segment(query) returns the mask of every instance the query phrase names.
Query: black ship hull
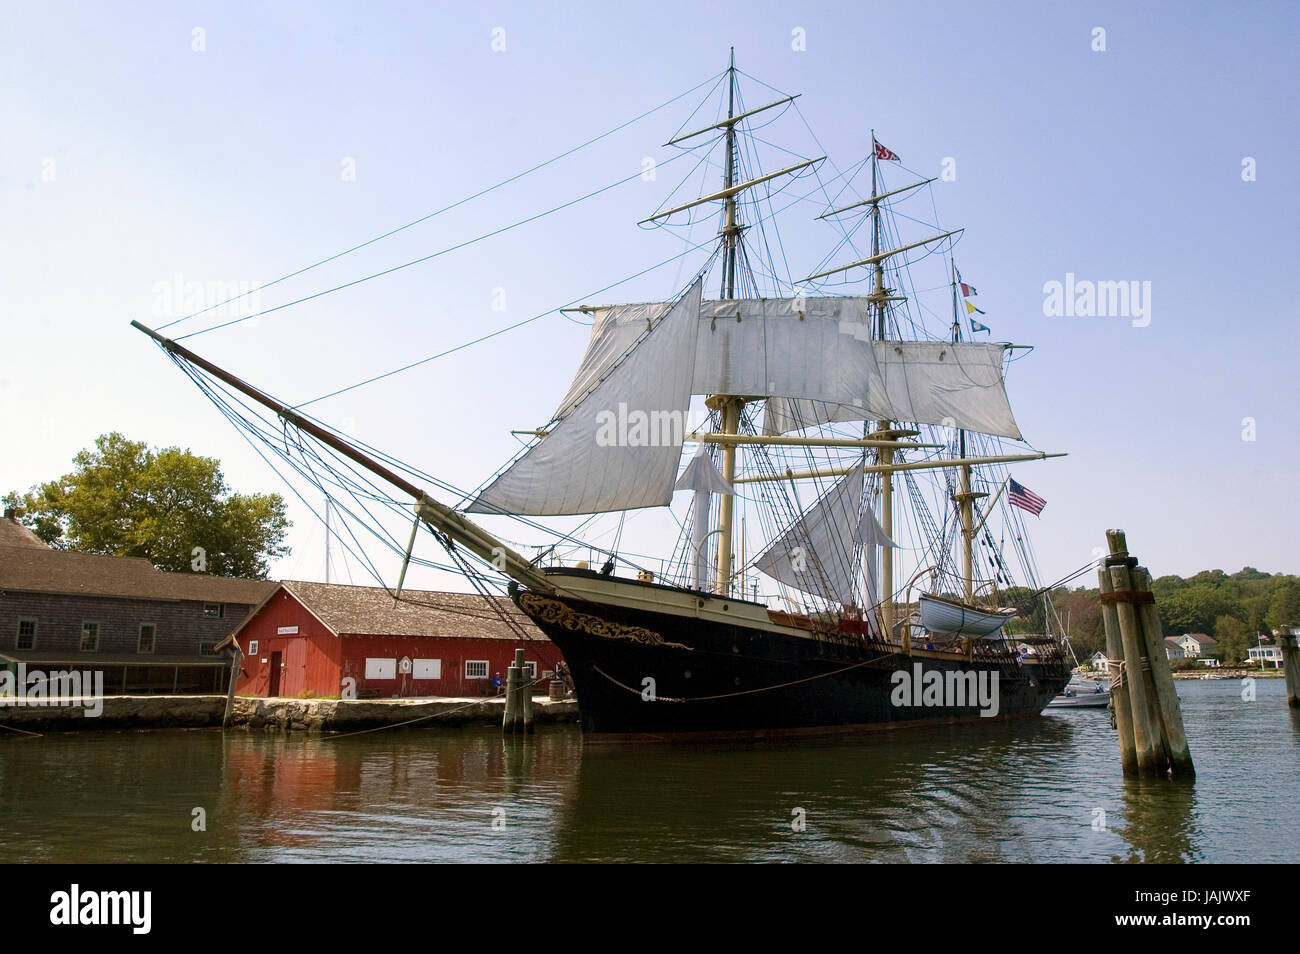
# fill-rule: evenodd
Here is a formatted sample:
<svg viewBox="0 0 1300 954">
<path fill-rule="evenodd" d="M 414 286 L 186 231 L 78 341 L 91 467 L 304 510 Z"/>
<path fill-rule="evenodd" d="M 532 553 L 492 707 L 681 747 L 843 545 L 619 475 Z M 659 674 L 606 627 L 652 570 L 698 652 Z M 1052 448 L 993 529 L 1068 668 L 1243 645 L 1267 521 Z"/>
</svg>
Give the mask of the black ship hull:
<svg viewBox="0 0 1300 954">
<path fill-rule="evenodd" d="M 574 680 L 584 737 L 590 741 L 674 741 L 832 734 L 945 722 L 996 720 L 1039 714 L 1064 687 L 1070 674 L 1054 654 L 1019 662 L 1014 654 L 982 646 L 973 656 L 917 650 L 907 656 L 897 647 L 857 635 L 795 633 L 613 603 L 523 592 L 514 597 L 522 609 L 561 650 Z M 656 586 L 646 588 L 687 594 L 694 600 L 702 594 Z"/>
</svg>

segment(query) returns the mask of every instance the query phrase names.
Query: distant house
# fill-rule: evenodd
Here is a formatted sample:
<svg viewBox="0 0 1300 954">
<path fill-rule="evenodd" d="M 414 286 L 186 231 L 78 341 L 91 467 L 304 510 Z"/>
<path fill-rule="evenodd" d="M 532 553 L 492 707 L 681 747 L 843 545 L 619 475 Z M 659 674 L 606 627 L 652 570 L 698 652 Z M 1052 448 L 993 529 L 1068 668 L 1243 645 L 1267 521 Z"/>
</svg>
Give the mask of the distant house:
<svg viewBox="0 0 1300 954">
<path fill-rule="evenodd" d="M 1165 637 L 1163 641 L 1165 646 L 1167 658 L 1171 660 L 1184 658 L 1184 652 L 1179 638 L 1175 637 Z"/>
<path fill-rule="evenodd" d="M 1270 645 L 1248 648 L 1249 662 L 1259 664 L 1263 667 L 1281 668 L 1283 664 L 1282 650 L 1279 646 Z"/>
<path fill-rule="evenodd" d="M 496 676 L 504 678 L 518 648 L 523 648 L 532 679 L 546 679 L 562 658 L 558 649 L 506 598 L 492 600 L 476 594 L 404 591 L 400 602 L 384 588 L 283 581 L 220 648 L 236 641 L 243 655 L 242 670 L 236 689 L 239 694 L 269 697 L 338 697 L 353 691 L 357 698 L 493 695 Z"/>
<path fill-rule="evenodd" d="M 224 691 L 229 665 L 214 649 L 248 613 L 274 590 L 274 583 L 158 571 L 147 560 L 50 549 L 14 521 L 12 512 L 0 520 L 0 668 L 52 671 L 61 670 L 103 671 L 105 693 Z"/>
<path fill-rule="evenodd" d="M 1216 655 L 1218 650 L 1218 644 L 1214 638 L 1202 633 L 1190 633 L 1178 638 L 1178 643 L 1185 658 L 1193 658 Z"/>
<path fill-rule="evenodd" d="M 1109 660 L 1105 653 L 1101 651 L 1097 651 L 1092 654 L 1088 660 L 1089 667 L 1095 670 L 1106 670 L 1109 665 Z"/>
</svg>

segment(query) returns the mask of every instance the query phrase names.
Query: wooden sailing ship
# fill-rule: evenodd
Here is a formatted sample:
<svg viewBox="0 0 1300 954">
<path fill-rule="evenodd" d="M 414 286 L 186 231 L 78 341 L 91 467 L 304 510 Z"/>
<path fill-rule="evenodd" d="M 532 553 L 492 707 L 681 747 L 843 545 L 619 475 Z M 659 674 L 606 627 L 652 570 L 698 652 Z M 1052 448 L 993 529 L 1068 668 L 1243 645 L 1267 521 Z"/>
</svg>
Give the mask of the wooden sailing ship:
<svg viewBox="0 0 1300 954">
<path fill-rule="evenodd" d="M 590 740 L 665 740 L 817 733 L 1039 713 L 1069 678 L 1058 641 L 1045 636 L 1026 643 L 1003 632 L 1014 612 L 996 607 L 997 582 L 1008 583 L 1011 572 L 994 546 L 984 556 L 988 580 L 976 573 L 976 546 L 995 508 L 975 479 L 1000 477 L 1007 464 L 1058 455 L 1000 446 L 1022 439 L 1005 394 L 1003 372 L 1009 346 L 963 339 L 955 266 L 951 268 L 953 323 L 942 337 L 906 336 L 906 253 L 948 248 L 960 229 L 889 243 L 891 207 L 934 180 L 883 187 L 881 163 L 891 155 L 872 138 L 870 195 L 818 216 L 834 221 L 853 215 L 871 230 L 870 254 L 763 295 L 746 266 L 744 200 L 755 190 L 816 167 L 818 158 L 747 177 L 740 175 L 740 137 L 754 116 L 793 102 L 789 96 L 754 109 L 738 109 L 735 56 L 726 73 L 726 118 L 671 139 L 669 146 L 701 141 L 722 151 L 722 189 L 655 213 L 640 224 L 655 225 L 719 204 L 718 244 L 707 266 L 672 301 L 581 307 L 593 322 L 586 354 L 558 408 L 517 458 L 454 508 L 439 501 L 390 465 L 185 348 L 138 324 L 170 353 L 272 410 L 284 420 L 412 497 L 416 514 L 451 552 L 469 553 L 509 580 L 508 595 L 562 650 L 576 686 L 583 731 Z M 614 514 L 671 506 L 679 490 L 689 512 L 673 554 L 652 568 L 613 549 L 565 565 L 555 544 L 528 558 L 483 525 L 505 519 Z M 996 700 L 899 698 L 900 673 L 948 686 L 988 678 Z M 862 275 L 871 280 L 865 295 L 808 295 L 830 276 Z M 908 578 L 899 586 L 900 510 L 915 522 Z M 758 510 L 766 539 L 751 560 L 739 506 Z M 689 428 L 692 399 L 703 399 L 706 424 Z M 936 476 L 930 495 L 936 519 L 918 482 Z M 703 297 L 709 274 L 718 282 L 718 299 Z M 911 603 L 911 590 L 925 579 L 932 590 Z"/>
</svg>

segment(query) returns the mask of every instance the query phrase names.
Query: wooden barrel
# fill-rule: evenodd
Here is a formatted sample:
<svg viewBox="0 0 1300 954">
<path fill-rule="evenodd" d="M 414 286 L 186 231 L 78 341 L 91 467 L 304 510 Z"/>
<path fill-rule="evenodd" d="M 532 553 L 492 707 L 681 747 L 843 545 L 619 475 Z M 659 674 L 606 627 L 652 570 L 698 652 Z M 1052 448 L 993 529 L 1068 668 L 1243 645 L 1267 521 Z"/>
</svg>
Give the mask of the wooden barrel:
<svg viewBox="0 0 1300 954">
<path fill-rule="evenodd" d="M 549 684 L 549 699 L 552 701 L 563 701 L 566 695 L 565 682 L 560 679 L 552 679 Z"/>
</svg>

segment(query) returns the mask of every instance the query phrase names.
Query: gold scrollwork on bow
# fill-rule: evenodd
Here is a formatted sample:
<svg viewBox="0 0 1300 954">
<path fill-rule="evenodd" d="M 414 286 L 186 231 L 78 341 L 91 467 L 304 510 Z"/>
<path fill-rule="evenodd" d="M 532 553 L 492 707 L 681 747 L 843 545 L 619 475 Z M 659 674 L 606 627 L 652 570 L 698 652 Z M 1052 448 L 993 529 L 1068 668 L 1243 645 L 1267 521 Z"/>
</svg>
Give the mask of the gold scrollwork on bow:
<svg viewBox="0 0 1300 954">
<path fill-rule="evenodd" d="M 690 650 L 684 644 L 667 641 L 658 633 L 650 629 L 616 623 L 588 614 L 578 612 L 561 601 L 530 593 L 521 593 L 518 597 L 519 606 L 531 617 L 542 622 L 560 626 L 571 631 L 579 631 L 600 637 L 630 640 L 647 645 Z"/>
</svg>

